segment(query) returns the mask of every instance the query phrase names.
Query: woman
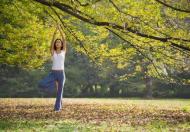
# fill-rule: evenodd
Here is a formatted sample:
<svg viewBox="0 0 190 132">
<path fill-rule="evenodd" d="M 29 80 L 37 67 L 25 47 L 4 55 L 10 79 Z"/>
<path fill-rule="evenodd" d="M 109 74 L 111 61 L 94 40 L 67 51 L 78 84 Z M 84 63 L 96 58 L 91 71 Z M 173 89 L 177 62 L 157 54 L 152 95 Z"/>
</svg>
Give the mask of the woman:
<svg viewBox="0 0 190 132">
<path fill-rule="evenodd" d="M 53 62 L 52 69 L 51 67 L 51 72 L 43 79 L 39 82 L 38 87 L 45 91 L 50 91 L 52 92 L 56 86 L 56 99 L 54 107 L 54 111 L 60 111 L 62 107 L 62 100 L 64 84 L 66 79 L 65 76 L 64 66 L 66 50 L 66 42 L 62 32 L 60 28 L 61 27 L 56 27 L 56 29 L 53 35 L 53 38 L 52 38 L 50 50 L 51 54 L 51 58 Z M 55 41 L 55 37 L 57 30 L 58 28 L 60 32 L 62 37 L 62 40 L 58 38 Z"/>
</svg>

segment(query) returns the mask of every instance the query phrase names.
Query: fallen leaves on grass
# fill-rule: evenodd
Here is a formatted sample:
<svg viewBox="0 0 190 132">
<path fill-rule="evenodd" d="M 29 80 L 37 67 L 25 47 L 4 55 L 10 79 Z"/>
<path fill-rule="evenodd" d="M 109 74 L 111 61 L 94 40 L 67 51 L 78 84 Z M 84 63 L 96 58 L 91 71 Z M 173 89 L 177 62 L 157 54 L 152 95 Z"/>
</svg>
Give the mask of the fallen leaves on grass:
<svg viewBox="0 0 190 132">
<path fill-rule="evenodd" d="M 63 99 L 63 109 L 59 112 L 53 112 L 53 108 L 55 100 L 51 99 L 39 98 L 41 99 L 1 99 L 0 104 L 0 118 L 3 119 L 49 119 L 58 120 L 71 119 L 78 120 L 82 122 L 94 122 L 96 125 L 104 121 L 108 122 L 116 122 L 119 124 L 123 124 L 123 123 L 131 125 L 141 125 L 149 123 L 156 120 L 160 120 L 165 121 L 169 123 L 177 123 L 190 121 L 190 112 L 186 112 L 182 110 L 178 109 L 156 109 L 160 106 L 155 107 L 152 106 L 148 108 L 144 108 L 140 107 L 136 104 L 132 104 L 127 102 L 123 103 L 97 103 L 95 102 L 89 103 L 88 100 L 85 102 L 76 101 L 76 99 L 71 99 L 67 100 Z"/>
</svg>

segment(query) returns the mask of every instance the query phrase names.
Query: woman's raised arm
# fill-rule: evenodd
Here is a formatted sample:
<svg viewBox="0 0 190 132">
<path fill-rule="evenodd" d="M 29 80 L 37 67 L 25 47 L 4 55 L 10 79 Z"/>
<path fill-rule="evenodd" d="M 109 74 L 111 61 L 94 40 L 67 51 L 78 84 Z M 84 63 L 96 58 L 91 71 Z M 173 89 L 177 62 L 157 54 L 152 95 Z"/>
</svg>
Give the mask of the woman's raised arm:
<svg viewBox="0 0 190 132">
<path fill-rule="evenodd" d="M 54 45 L 55 37 L 58 27 L 56 27 L 56 31 L 55 29 L 51 43 L 51 45 L 50 49 L 51 55 L 53 55 L 54 49 Z"/>
<path fill-rule="evenodd" d="M 63 44 L 64 42 L 64 47 L 63 47 L 66 54 L 66 48 L 67 48 L 66 44 L 66 40 L 61 29 L 60 24 L 59 26 L 59 30 L 62 38 Z"/>
</svg>

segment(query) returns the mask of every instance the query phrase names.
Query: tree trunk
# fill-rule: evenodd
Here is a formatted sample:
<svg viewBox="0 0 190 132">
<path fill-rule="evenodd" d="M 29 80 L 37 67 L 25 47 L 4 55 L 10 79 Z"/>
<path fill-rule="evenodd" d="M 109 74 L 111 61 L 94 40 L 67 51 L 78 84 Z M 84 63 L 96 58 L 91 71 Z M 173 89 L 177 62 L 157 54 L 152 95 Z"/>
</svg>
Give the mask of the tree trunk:
<svg viewBox="0 0 190 132">
<path fill-rule="evenodd" d="M 152 78 L 149 76 L 145 76 L 145 86 L 146 84 L 145 97 L 148 98 L 152 98 Z"/>
</svg>

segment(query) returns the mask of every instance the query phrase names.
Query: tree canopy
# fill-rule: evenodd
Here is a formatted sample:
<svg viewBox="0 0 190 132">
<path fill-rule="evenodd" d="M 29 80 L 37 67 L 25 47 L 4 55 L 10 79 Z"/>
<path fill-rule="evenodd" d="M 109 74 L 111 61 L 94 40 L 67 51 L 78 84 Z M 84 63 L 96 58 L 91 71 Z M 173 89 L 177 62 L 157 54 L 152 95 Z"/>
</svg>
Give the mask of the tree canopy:
<svg viewBox="0 0 190 132">
<path fill-rule="evenodd" d="M 1 41 L 1 61 L 3 62 L 28 68 L 38 68 L 48 59 L 49 55 L 48 50 L 51 37 L 56 22 L 62 25 L 62 30 L 65 32 L 67 41 L 79 52 L 86 54 L 95 63 L 100 66 L 107 60 L 110 60 L 116 64 L 118 68 L 128 68 L 131 64 L 135 63 L 134 73 L 143 72 L 148 76 L 174 81 L 178 80 L 183 83 L 188 83 L 190 79 L 174 77 L 173 74 L 179 72 L 189 71 L 190 67 L 189 53 L 190 49 L 190 18 L 189 13 L 190 5 L 188 1 L 182 0 L 173 1 L 171 0 L 164 1 L 158 0 L 113 0 L 59 0 L 22 0 L 18 1 L 14 0 L 3 0 L 0 2 L 1 22 Z"/>
</svg>

